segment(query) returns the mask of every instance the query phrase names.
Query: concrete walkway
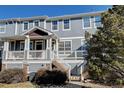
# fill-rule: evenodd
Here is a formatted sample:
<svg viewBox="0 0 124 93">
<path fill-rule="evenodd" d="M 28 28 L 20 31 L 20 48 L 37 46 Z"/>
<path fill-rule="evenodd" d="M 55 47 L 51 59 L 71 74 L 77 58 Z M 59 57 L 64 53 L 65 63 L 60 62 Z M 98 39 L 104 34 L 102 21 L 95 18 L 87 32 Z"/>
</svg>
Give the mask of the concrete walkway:
<svg viewBox="0 0 124 93">
<path fill-rule="evenodd" d="M 92 83 L 85 83 L 77 81 L 70 81 L 69 83 L 82 86 L 83 89 L 83 87 L 86 88 L 111 88 L 111 86 L 106 86 L 98 84 Z"/>
</svg>

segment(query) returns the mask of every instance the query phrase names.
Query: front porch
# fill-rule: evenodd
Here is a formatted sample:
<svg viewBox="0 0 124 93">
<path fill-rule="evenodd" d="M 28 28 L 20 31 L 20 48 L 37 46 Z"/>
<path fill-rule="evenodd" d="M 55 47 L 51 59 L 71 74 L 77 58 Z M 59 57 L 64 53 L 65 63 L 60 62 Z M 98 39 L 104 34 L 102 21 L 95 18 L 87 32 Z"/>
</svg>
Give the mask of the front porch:
<svg viewBox="0 0 124 93">
<path fill-rule="evenodd" d="M 71 50 L 63 51 L 59 51 L 59 47 L 58 49 L 59 43 L 58 45 L 59 40 L 55 34 L 48 31 L 44 29 L 36 27 L 36 28 L 29 30 L 31 31 L 26 32 L 19 36 L 8 37 L 4 38 L 4 42 L 3 57 L 3 61 L 22 61 L 31 60 L 29 61 L 38 60 L 51 61 L 53 59 L 58 58 L 56 59 L 69 60 L 82 60 L 84 59 L 85 51 L 81 50 Z"/>
</svg>

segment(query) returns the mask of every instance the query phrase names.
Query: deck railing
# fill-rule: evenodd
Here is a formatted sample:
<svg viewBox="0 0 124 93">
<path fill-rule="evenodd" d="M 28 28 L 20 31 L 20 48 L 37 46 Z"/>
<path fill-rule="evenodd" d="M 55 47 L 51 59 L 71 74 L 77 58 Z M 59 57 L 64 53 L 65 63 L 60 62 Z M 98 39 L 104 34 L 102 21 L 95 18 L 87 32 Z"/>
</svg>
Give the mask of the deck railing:
<svg viewBox="0 0 124 93">
<path fill-rule="evenodd" d="M 85 51 L 79 50 L 75 50 L 77 51 L 59 51 L 59 58 L 64 59 L 79 59 L 77 60 L 81 59 L 85 59 L 84 58 L 87 54 L 87 52 Z"/>
<path fill-rule="evenodd" d="M 44 50 L 32 50 L 28 51 L 8 51 L 6 52 L 8 56 L 7 55 L 7 59 L 29 59 L 33 60 L 48 59 L 46 60 L 50 59 L 53 59 L 57 57 L 57 52 L 56 51 Z M 63 59 L 71 60 L 84 59 L 84 58 L 87 54 L 86 51 L 77 50 L 75 51 L 58 51 L 58 58 Z"/>
<path fill-rule="evenodd" d="M 6 52 L 8 56 L 7 55 L 7 59 L 24 59 L 25 57 L 25 52 L 23 51 L 8 51 Z"/>
<path fill-rule="evenodd" d="M 46 59 L 47 58 L 46 55 L 46 50 L 30 50 L 29 53 L 29 59 Z"/>
</svg>

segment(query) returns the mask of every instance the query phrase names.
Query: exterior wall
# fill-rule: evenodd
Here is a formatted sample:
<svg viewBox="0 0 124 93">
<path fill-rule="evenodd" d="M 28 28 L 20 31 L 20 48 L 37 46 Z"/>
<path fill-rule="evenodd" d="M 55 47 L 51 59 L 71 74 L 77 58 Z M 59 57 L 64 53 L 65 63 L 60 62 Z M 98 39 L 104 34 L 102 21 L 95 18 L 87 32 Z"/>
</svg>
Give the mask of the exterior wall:
<svg viewBox="0 0 124 93">
<path fill-rule="evenodd" d="M 70 27 L 71 26 L 69 30 L 63 30 L 63 20 L 59 20 L 58 18 L 58 26 L 59 24 L 58 29 L 57 31 L 53 31 L 55 33 L 61 38 L 68 37 L 84 37 L 85 30 L 86 31 L 87 31 L 93 34 L 93 32 L 94 34 L 97 29 L 94 27 L 94 17 L 91 17 L 91 28 L 85 29 L 83 27 L 83 23 L 82 25 L 83 21 L 83 17 L 79 17 L 81 18 L 76 18 L 70 19 L 70 25 L 71 23 Z M 52 26 L 51 22 L 53 22 L 49 20 L 49 21 L 46 22 L 46 28 L 51 31 L 52 31 L 51 27 Z"/>
<path fill-rule="evenodd" d="M 15 33 L 15 23 L 6 23 L 8 24 L 4 24 L 6 28 L 5 31 L 6 29 L 5 33 L 0 33 L 0 37 L 2 37 L 13 36 Z"/>
<path fill-rule="evenodd" d="M 7 69 L 15 68 L 19 68 L 22 69 L 23 68 L 23 64 L 19 64 L 18 62 L 18 64 L 14 64 L 10 63 L 11 64 L 5 64 L 7 65 Z"/>
<path fill-rule="evenodd" d="M 95 14 L 91 15 L 93 14 L 89 15 L 91 14 L 87 15 L 91 17 L 91 26 L 92 24 L 91 28 L 87 29 L 84 29 L 83 27 L 83 23 L 82 25 L 83 21 L 83 16 L 85 15 L 79 16 L 81 17 L 77 17 L 75 16 L 74 18 L 70 18 L 70 22 L 71 26 L 70 28 L 72 29 L 68 30 L 63 30 L 63 21 L 64 19 L 68 19 L 68 17 L 66 18 L 58 18 L 54 19 L 57 20 L 59 25 L 58 27 L 59 27 L 58 31 L 53 31 L 54 32 L 61 38 L 64 37 L 80 37 L 84 36 L 84 32 L 87 31 L 91 32 L 89 33 L 93 33 L 97 30 L 96 29 L 94 26 L 94 18 Z M 1 37 L 10 36 L 15 35 L 16 26 L 15 24 L 17 23 L 13 22 L 8 22 L 6 26 L 6 31 L 5 33 L 1 33 L 0 36 Z M 29 24 L 29 29 L 33 28 L 34 26 L 34 21 L 36 21 L 32 19 L 31 21 L 24 21 L 18 22 L 17 29 L 17 35 L 21 34 L 21 33 L 25 32 L 23 29 L 23 22 L 28 22 Z M 51 31 L 51 22 L 53 19 L 51 18 L 49 18 L 45 20 L 46 22 L 46 26 L 45 28 Z M 40 28 L 41 27 L 43 27 L 44 29 L 45 24 L 44 26 L 44 21 L 43 19 L 39 19 Z"/>
<path fill-rule="evenodd" d="M 6 30 L 5 33 L 0 33 L 0 37 L 8 37 L 9 36 L 19 35 L 19 34 L 21 34 L 26 31 L 23 30 L 23 22 L 17 22 L 17 34 L 15 34 L 15 30 L 16 30 L 16 23 L 15 22 L 7 23 L 7 24 L 5 23 Z M 34 21 L 33 20 L 32 21 L 26 21 L 27 22 L 29 23 L 29 31 L 31 29 L 34 27 Z M 40 27 L 44 28 L 44 20 L 40 20 L 39 24 L 40 24 Z M 25 21 L 24 22 L 25 22 Z M 1 24 L 1 23 L 0 23 Z M 3 24 L 3 23 L 2 24 Z"/>
<path fill-rule="evenodd" d="M 21 22 L 19 23 L 18 24 L 18 32 L 17 30 L 18 34 L 21 34 L 26 31 L 23 30 L 23 22 Z M 29 24 L 29 30 L 33 28 L 34 26 L 34 21 L 33 20 L 31 21 L 24 21 L 24 22 L 28 22 Z M 39 23 L 40 27 L 44 28 L 44 20 L 39 20 Z"/>
</svg>

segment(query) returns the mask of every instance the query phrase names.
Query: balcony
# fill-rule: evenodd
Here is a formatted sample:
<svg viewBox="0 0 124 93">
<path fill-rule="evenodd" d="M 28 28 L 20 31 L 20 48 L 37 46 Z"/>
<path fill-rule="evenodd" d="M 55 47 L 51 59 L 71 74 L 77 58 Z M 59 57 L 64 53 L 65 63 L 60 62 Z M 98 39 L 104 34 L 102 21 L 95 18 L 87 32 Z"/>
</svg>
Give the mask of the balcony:
<svg viewBox="0 0 124 93">
<path fill-rule="evenodd" d="M 59 51 L 58 53 L 58 57 L 57 55 L 57 51 L 43 50 L 31 50 L 27 51 L 6 51 L 7 55 L 6 60 L 50 60 L 56 58 L 62 59 L 65 60 L 83 60 L 86 55 L 87 55 L 86 51 L 76 50 L 78 51 Z"/>
</svg>

